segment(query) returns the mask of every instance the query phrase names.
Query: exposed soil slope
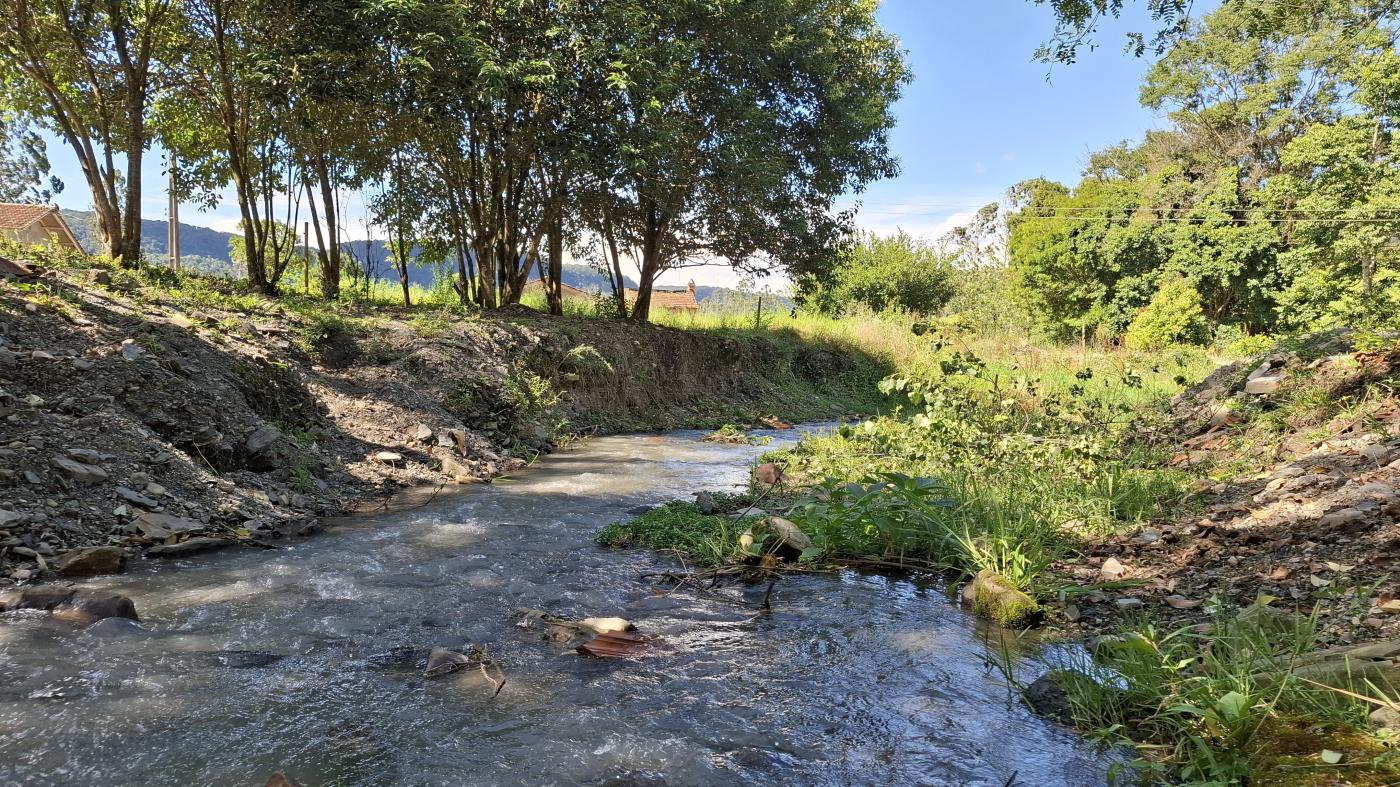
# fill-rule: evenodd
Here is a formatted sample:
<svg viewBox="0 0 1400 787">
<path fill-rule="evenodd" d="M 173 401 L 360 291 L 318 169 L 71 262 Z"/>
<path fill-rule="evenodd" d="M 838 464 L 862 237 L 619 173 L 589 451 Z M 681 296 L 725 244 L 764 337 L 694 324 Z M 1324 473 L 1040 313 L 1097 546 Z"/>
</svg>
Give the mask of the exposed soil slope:
<svg viewBox="0 0 1400 787">
<path fill-rule="evenodd" d="M 1342 353 L 1335 337 L 1321 347 L 1275 353 L 1258 363 L 1227 365 L 1173 403 L 1185 436 L 1174 463 L 1206 472 L 1196 504 L 1168 525 L 1125 536 L 1095 548 L 1087 559 L 1060 568 L 1080 581 L 1141 580 L 1145 586 L 1090 597 L 1077 603 L 1087 625 L 1108 625 L 1137 599 L 1182 623 L 1205 615 L 1215 603 L 1244 607 L 1262 599 L 1268 606 L 1319 616 L 1319 641 L 1336 645 L 1400 635 L 1400 606 L 1395 563 L 1400 554 L 1400 350 Z M 1268 392 L 1245 392 L 1250 376 L 1276 378 L 1276 384 L 1255 385 Z"/>
<path fill-rule="evenodd" d="M 0 281 L 0 584 L 111 569 L 123 556 L 180 554 L 232 544 L 256 544 L 314 529 L 318 521 L 369 497 L 410 486 L 485 480 L 521 466 L 562 437 L 582 432 L 686 426 L 755 419 L 776 401 L 792 402 L 788 418 L 840 417 L 867 403 L 859 399 L 883 370 L 838 348 L 809 347 L 793 337 L 732 335 L 541 315 L 523 309 L 484 318 L 416 310 L 331 313 L 246 297 L 207 298 L 217 282 L 197 291 L 122 272 L 9 264 Z M 118 547 L 77 560 L 64 554 L 94 544 Z"/>
</svg>

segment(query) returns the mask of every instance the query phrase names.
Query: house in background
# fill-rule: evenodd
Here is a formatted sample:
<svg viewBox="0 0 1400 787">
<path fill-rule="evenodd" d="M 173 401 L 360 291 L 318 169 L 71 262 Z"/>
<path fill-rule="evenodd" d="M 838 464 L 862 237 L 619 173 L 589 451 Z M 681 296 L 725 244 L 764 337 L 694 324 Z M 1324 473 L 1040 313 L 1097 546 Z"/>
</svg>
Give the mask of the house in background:
<svg viewBox="0 0 1400 787">
<path fill-rule="evenodd" d="M 594 296 L 591 292 L 571 286 L 561 282 L 560 287 L 563 300 L 567 302 L 578 302 L 588 304 L 593 304 Z M 546 297 L 542 280 L 535 279 L 528 282 L 522 290 L 522 295 L 528 295 L 538 292 L 541 296 Z"/>
<path fill-rule="evenodd" d="M 65 248 L 81 252 L 83 249 L 57 209 L 51 206 L 10 203 L 0 203 L 0 236 L 27 245 L 47 245 L 54 248 Z"/>
<path fill-rule="evenodd" d="M 698 312 L 699 307 L 696 295 L 696 286 L 692 279 L 685 290 L 677 290 L 653 289 L 651 293 L 650 310 L 664 309 L 685 312 Z M 629 288 L 625 292 L 625 297 L 629 310 L 634 306 L 638 295 L 638 290 Z"/>
</svg>

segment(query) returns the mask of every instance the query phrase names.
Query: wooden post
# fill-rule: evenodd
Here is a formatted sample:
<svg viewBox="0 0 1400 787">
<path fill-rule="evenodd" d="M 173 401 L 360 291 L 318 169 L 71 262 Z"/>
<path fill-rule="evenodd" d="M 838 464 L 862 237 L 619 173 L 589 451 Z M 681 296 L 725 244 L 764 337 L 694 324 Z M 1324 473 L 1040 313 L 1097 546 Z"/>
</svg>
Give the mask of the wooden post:
<svg viewBox="0 0 1400 787">
<path fill-rule="evenodd" d="M 760 329 L 761 325 L 762 299 L 762 294 L 760 293 L 757 299 L 757 305 L 755 317 L 754 329 L 756 330 Z"/>
</svg>

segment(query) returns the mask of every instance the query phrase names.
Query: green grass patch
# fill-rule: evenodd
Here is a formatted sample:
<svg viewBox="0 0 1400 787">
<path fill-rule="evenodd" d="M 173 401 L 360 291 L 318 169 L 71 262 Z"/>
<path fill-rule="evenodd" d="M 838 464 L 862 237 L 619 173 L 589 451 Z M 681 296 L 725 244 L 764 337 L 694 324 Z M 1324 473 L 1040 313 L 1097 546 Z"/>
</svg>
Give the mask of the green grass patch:
<svg viewBox="0 0 1400 787">
<path fill-rule="evenodd" d="M 674 553 L 687 560 L 706 566 L 722 565 L 737 555 L 739 535 L 748 529 L 749 522 L 724 515 L 705 515 L 692 503 L 675 501 L 651 510 L 627 522 L 612 523 L 597 533 L 597 541 L 604 546 L 614 548 L 641 548 Z M 736 506 L 738 498 L 717 495 Z"/>
</svg>

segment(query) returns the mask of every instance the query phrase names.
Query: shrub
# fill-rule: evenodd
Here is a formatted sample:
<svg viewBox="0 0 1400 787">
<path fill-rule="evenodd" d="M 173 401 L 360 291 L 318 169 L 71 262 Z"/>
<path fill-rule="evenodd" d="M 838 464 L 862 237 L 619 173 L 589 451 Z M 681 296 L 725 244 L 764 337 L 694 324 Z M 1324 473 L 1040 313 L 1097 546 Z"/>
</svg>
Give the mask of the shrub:
<svg viewBox="0 0 1400 787">
<path fill-rule="evenodd" d="M 1135 316 L 1124 337 L 1124 343 L 1131 350 L 1158 350 L 1177 343 L 1199 343 L 1204 335 L 1205 322 L 1200 296 L 1196 289 L 1182 277 L 1171 277 L 1162 283 L 1152 301 Z"/>
<path fill-rule="evenodd" d="M 825 282 L 813 286 L 803 295 L 821 311 L 830 314 L 841 314 L 860 304 L 876 312 L 899 311 L 928 316 L 937 312 L 954 296 L 952 266 L 930 246 L 902 232 L 891 236 L 864 235 L 838 257 Z"/>
</svg>

